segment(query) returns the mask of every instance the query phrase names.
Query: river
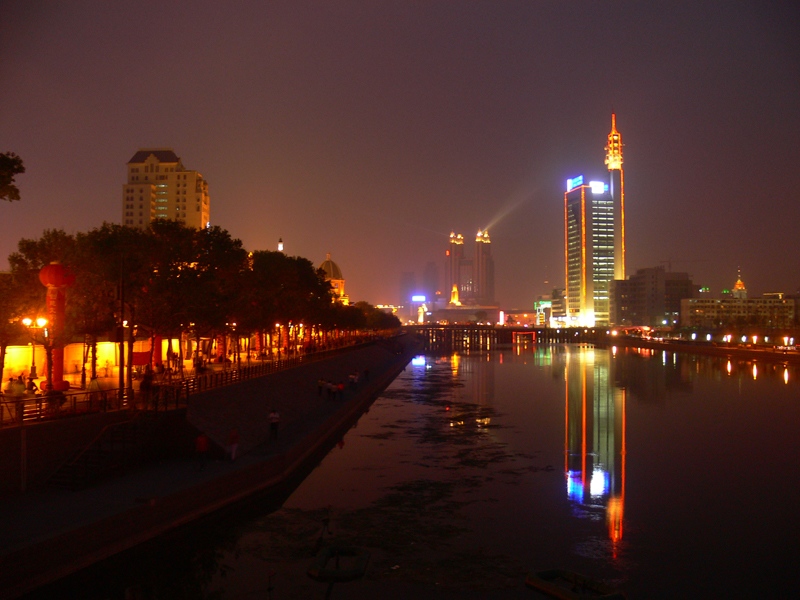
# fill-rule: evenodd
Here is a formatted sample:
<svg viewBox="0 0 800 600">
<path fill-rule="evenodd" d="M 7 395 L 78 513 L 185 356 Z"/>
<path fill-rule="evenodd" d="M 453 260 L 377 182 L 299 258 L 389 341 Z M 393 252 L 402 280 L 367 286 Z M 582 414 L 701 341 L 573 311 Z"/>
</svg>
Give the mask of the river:
<svg viewBox="0 0 800 600">
<path fill-rule="evenodd" d="M 310 474 L 286 498 L 272 499 L 196 526 L 180 536 L 106 563 L 65 585 L 80 585 L 91 598 L 324 598 L 325 586 L 305 576 L 316 546 L 334 541 L 367 548 L 372 557 L 364 580 L 336 586 L 331 598 L 436 598 L 535 598 L 523 583 L 527 573 L 543 569 L 567 569 L 607 583 L 632 598 L 798 597 L 800 582 L 794 574 L 800 555 L 800 521 L 797 498 L 800 478 L 800 372 L 790 367 L 643 350 L 553 344 L 477 353 L 417 357 Z"/>
</svg>

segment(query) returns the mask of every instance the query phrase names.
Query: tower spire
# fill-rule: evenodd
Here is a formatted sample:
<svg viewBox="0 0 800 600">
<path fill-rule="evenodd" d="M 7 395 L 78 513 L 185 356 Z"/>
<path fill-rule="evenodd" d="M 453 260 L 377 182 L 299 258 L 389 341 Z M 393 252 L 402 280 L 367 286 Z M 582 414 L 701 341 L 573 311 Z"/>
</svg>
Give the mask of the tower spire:
<svg viewBox="0 0 800 600">
<path fill-rule="evenodd" d="M 616 115 L 612 111 L 612 122 L 611 131 L 608 135 L 607 146 L 605 147 L 606 153 L 605 163 L 608 167 L 609 171 L 614 170 L 621 170 L 623 161 L 622 152 L 622 146 L 621 135 L 616 128 Z"/>
</svg>

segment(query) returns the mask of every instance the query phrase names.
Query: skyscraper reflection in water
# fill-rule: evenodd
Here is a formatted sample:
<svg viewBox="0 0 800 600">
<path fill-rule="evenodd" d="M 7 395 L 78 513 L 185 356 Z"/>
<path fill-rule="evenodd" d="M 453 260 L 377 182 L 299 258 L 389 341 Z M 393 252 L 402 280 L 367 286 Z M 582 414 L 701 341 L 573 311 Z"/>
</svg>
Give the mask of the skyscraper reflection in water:
<svg viewBox="0 0 800 600">
<path fill-rule="evenodd" d="M 575 515 L 588 518 L 597 518 L 604 510 L 615 555 L 622 537 L 625 490 L 625 414 L 626 390 L 614 387 L 612 356 L 608 352 L 588 347 L 581 347 L 564 355 L 565 401 L 565 432 L 564 469 L 567 494 L 573 504 Z"/>
</svg>

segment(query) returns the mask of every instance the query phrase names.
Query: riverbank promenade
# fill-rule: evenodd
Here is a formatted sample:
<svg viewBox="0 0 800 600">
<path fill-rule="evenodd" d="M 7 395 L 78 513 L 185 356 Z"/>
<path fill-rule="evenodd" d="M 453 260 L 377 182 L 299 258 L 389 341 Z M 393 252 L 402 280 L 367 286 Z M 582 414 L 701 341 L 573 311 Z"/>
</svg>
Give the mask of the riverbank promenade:
<svg viewBox="0 0 800 600">
<path fill-rule="evenodd" d="M 0 599 L 15 598 L 94 563 L 258 493 L 268 492 L 313 463 L 330 444 L 335 444 L 368 406 L 395 378 L 419 349 L 417 340 L 409 335 L 341 350 L 329 358 L 193 396 L 186 410 L 185 451 L 90 484 L 87 488 L 74 491 L 42 486 L 27 492 L 0 499 Z M 200 455 L 195 451 L 195 434 L 204 433 L 210 441 L 208 454 Z M 319 384 L 321 380 L 344 384 L 344 391 L 332 395 Z M 280 417 L 276 438 L 270 427 L 270 416 L 275 411 Z M 229 455 L 230 441 L 238 437 L 238 456 L 232 461 Z M 70 427 L 70 420 L 65 420 L 62 427 Z"/>
</svg>

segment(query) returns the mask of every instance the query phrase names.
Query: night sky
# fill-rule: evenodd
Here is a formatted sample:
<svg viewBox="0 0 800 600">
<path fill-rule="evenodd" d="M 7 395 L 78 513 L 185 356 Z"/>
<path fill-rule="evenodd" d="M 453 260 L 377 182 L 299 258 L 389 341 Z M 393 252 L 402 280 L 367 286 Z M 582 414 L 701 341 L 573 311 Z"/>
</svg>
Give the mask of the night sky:
<svg viewBox="0 0 800 600">
<path fill-rule="evenodd" d="M 0 152 L 13 151 L 23 158 L 27 172 L 16 178 L 23 200 L 0 203 L 0 271 L 21 237 L 38 238 L 46 228 L 76 233 L 121 220 L 121 195 L 128 161 L 140 147 L 172 147 L 188 169 L 200 171 L 209 183 L 212 224 L 226 229 L 250 250 L 275 249 L 281 236 L 288 252 L 321 263 L 327 252 L 341 266 L 352 301 L 397 302 L 402 272 L 414 271 L 419 282 L 426 262 L 436 261 L 442 283 L 448 234 L 455 229 L 471 242 L 479 229 L 489 227 L 496 272 L 496 295 L 503 308 L 529 308 L 537 297 L 564 285 L 563 194 L 567 177 L 599 178 L 604 172 L 604 150 L 613 109 L 624 144 L 629 272 L 666 263 L 716 292 L 735 283 L 738 267 L 751 294 L 800 289 L 800 185 L 800 6 L 795 2 L 695 2 L 383 1 L 54 1 L 6 0 L 0 3 Z"/>
</svg>

